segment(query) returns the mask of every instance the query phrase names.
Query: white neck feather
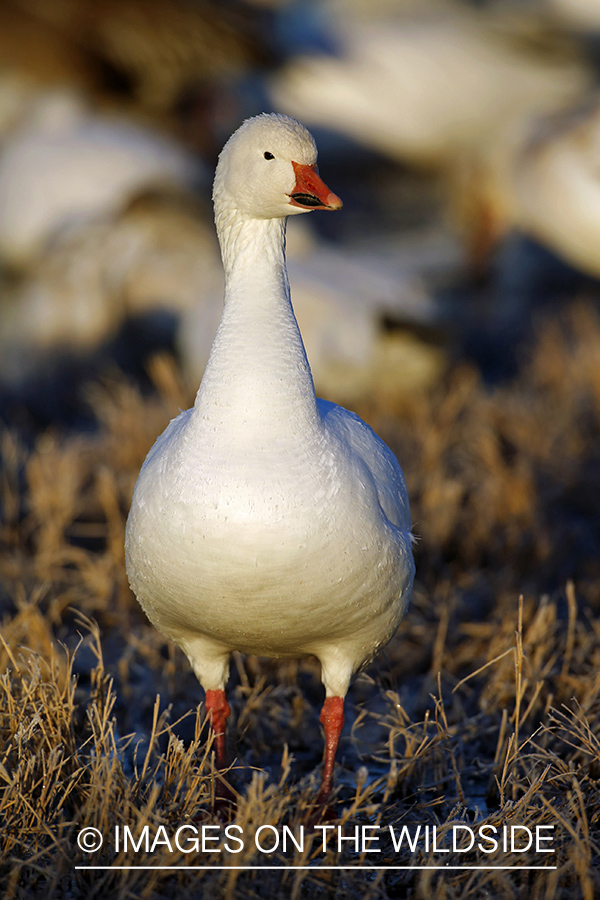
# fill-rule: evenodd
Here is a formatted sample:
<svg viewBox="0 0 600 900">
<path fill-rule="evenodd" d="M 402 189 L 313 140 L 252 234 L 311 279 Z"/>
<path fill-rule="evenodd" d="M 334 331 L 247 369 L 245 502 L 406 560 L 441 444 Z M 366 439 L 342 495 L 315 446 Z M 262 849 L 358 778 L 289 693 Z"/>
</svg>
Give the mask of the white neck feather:
<svg viewBox="0 0 600 900">
<path fill-rule="evenodd" d="M 215 216 L 226 279 L 224 310 L 202 382 L 196 398 L 196 414 L 219 431 L 240 438 L 243 444 L 253 435 L 261 442 L 288 435 L 295 440 L 307 430 L 314 431 L 319 420 L 312 378 L 302 339 L 291 304 L 285 257 L 286 218 L 258 219 L 248 217 L 216 200 Z"/>
</svg>

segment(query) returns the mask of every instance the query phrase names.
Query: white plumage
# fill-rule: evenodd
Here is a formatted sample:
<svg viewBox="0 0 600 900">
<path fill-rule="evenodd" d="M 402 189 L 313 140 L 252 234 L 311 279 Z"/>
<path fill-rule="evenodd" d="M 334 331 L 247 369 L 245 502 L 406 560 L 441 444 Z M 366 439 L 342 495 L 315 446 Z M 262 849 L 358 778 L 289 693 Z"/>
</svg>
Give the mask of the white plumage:
<svg viewBox="0 0 600 900">
<path fill-rule="evenodd" d="M 550 248 L 571 265 L 596 278 L 600 277 L 600 183 L 598 177 L 598 161 L 600 149 L 600 101 L 596 96 L 592 103 L 573 110 L 569 114 L 540 122 L 516 159 L 513 174 L 513 200 L 512 221 L 521 230 Z"/>
<path fill-rule="evenodd" d="M 30 100 L 22 119 L 3 140 L 0 155 L 0 254 L 13 265 L 26 268 L 57 234 L 69 228 L 80 227 L 94 218 L 120 211 L 134 195 L 144 190 L 167 186 L 188 188 L 199 175 L 199 167 L 176 144 L 159 134 L 132 123 L 91 112 L 78 95 L 61 91 L 38 95 Z"/>
<path fill-rule="evenodd" d="M 224 730 L 228 709 L 224 693 L 231 650 L 276 657 L 314 654 L 320 660 L 327 697 L 321 719 L 326 728 L 327 754 L 320 800 L 329 794 L 336 745 L 343 721 L 342 705 L 351 677 L 393 634 L 406 611 L 413 579 L 409 504 L 403 474 L 392 452 L 359 417 L 340 407 L 316 399 L 310 370 L 291 304 L 284 253 L 286 216 L 315 209 L 339 209 L 342 203 L 316 175 L 316 147 L 310 134 L 298 123 L 284 116 L 264 115 L 246 121 L 227 143 L 219 159 L 214 186 L 215 216 L 226 276 L 224 311 L 194 407 L 175 418 L 150 451 L 137 482 L 127 525 L 126 554 L 130 584 L 152 622 L 183 649 L 205 690 L 217 738 L 218 764 L 224 765 Z"/>
</svg>

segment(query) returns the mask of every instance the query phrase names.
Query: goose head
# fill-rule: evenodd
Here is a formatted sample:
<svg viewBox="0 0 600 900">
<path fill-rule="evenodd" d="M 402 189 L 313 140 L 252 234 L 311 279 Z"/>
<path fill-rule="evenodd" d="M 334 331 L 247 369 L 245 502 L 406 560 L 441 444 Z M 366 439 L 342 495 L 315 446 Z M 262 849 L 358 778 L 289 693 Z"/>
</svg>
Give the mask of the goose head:
<svg viewBox="0 0 600 900">
<path fill-rule="evenodd" d="M 318 174 L 316 144 L 309 131 L 291 117 L 275 114 L 262 114 L 245 121 L 226 143 L 219 157 L 214 184 L 213 197 L 217 214 L 220 208 L 235 210 L 243 216 L 255 219 L 282 218 L 316 209 L 339 210 L 343 202 L 327 187 Z"/>
</svg>

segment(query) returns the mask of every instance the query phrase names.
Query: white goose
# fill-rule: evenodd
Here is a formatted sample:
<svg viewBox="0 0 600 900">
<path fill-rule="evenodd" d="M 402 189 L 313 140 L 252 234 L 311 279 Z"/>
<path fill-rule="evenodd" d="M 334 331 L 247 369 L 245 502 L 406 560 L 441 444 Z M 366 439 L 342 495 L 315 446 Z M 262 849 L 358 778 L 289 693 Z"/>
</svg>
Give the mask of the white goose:
<svg viewBox="0 0 600 900">
<path fill-rule="evenodd" d="M 324 803 L 331 789 L 334 760 L 343 720 L 343 702 L 351 677 L 392 637 L 407 608 L 414 575 L 409 504 L 403 474 L 392 452 L 359 417 L 334 404 L 317 400 L 302 340 L 291 305 L 285 258 L 286 216 L 318 209 L 340 209 L 342 204 L 317 175 L 315 141 L 303 126 L 286 116 L 264 114 L 248 120 L 230 138 L 220 156 L 214 184 L 215 219 L 226 276 L 224 311 L 194 407 L 177 415 L 153 446 L 138 477 L 127 524 L 126 559 L 130 585 L 153 624 L 183 649 L 204 689 L 215 735 L 218 767 L 225 767 L 225 724 L 229 711 L 225 691 L 231 650 L 278 658 L 313 654 L 320 660 L 326 696 L 321 715 L 326 741 L 325 768 L 318 800 Z"/>
<path fill-rule="evenodd" d="M 580 270 L 596 278 L 600 278 L 600 183 L 598 177 L 598 162 L 600 147 L 600 98 L 596 98 L 562 116 L 541 120 L 521 148 L 513 169 L 513 208 L 509 211 L 514 225 L 554 251 L 564 260 Z"/>
</svg>

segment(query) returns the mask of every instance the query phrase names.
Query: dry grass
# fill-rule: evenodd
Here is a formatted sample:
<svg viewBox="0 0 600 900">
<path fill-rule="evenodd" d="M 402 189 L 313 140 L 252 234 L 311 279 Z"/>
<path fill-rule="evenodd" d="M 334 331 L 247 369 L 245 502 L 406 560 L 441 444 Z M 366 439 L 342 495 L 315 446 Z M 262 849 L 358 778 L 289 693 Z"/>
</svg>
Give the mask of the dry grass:
<svg viewBox="0 0 600 900">
<path fill-rule="evenodd" d="M 27 448 L 14 433 L 3 432 L 1 481 L 0 802 L 0 883 L 5 898 L 289 897 L 544 898 L 591 898 L 599 892 L 600 739 L 600 324 L 590 308 L 581 305 L 541 331 L 535 352 L 516 383 L 489 392 L 470 369 L 454 368 L 445 383 L 427 397 L 374 396 L 359 411 L 395 449 L 405 468 L 418 535 L 418 580 L 410 612 L 393 642 L 351 689 L 339 761 L 335 824 L 352 836 L 356 825 L 380 826 L 379 854 L 338 851 L 335 840 L 324 854 L 316 836 L 301 850 L 261 854 L 252 838 L 262 824 L 312 832 L 311 810 L 322 746 L 317 716 L 322 694 L 314 661 L 277 662 L 235 656 L 230 690 L 232 747 L 238 759 L 231 777 L 240 795 L 236 823 L 243 829 L 244 849 L 239 853 L 184 853 L 160 844 L 153 854 L 114 852 L 111 835 L 128 824 L 134 834 L 163 825 L 170 835 L 182 824 L 217 824 L 210 807 L 214 786 L 212 754 L 198 686 L 184 658 L 149 625 L 128 590 L 123 561 L 124 523 L 135 477 L 150 444 L 171 416 L 191 401 L 168 360 L 156 359 L 153 375 L 158 391 L 148 398 L 120 379 L 89 389 L 100 428 L 86 437 L 46 431 Z M 449 852 L 395 850 L 388 827 L 437 825 L 438 848 L 458 825 L 554 826 L 554 854 Z M 554 865 L 542 870 L 427 869 L 331 871 L 313 865 Z M 79 870 L 85 864 L 222 865 L 202 870 Z M 83 826 L 96 826 L 108 839 L 93 857 L 79 851 L 76 836 Z M 231 866 L 293 864 L 307 869 L 244 871 Z"/>
</svg>

